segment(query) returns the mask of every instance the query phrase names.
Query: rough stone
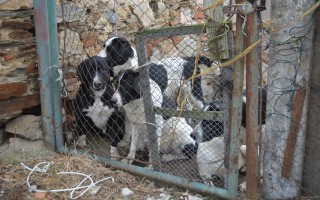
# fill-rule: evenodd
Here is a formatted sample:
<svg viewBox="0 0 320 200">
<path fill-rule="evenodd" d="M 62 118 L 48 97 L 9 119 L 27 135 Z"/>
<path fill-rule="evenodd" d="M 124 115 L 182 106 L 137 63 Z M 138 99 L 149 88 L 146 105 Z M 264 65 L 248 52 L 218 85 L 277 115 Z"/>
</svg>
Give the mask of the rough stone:
<svg viewBox="0 0 320 200">
<path fill-rule="evenodd" d="M 87 31 L 82 33 L 81 34 L 81 40 L 82 38 L 84 48 L 86 48 L 94 46 L 96 43 L 98 35 L 98 33 L 91 31 Z"/>
<path fill-rule="evenodd" d="M 6 99 L 12 96 L 20 96 L 26 93 L 27 91 L 27 82 L 15 82 L 11 83 L 8 83 L 0 84 L 0 100 Z"/>
<path fill-rule="evenodd" d="M 159 2 L 157 3 L 158 7 L 158 11 L 157 9 L 158 17 L 163 21 L 167 21 L 169 18 L 170 13 L 168 8 L 166 8 L 166 6 L 163 2 Z"/>
<path fill-rule="evenodd" d="M 22 9 L 33 8 L 33 0 L 1 0 L 0 3 L 0 10 L 17 10 Z"/>
<path fill-rule="evenodd" d="M 64 44 L 64 35 L 66 34 L 66 41 L 65 48 L 64 50 L 64 45 L 59 45 L 59 49 L 62 56 L 62 52 L 65 51 L 65 56 L 69 57 L 70 56 L 74 55 L 81 54 L 83 50 L 83 45 L 80 39 L 80 37 L 78 33 L 70 29 L 66 29 L 66 33 L 60 31 L 60 35 L 59 40 L 60 44 Z"/>
<path fill-rule="evenodd" d="M 30 140 L 36 140 L 41 138 L 42 136 L 42 118 L 41 116 L 27 115 L 23 115 L 21 116 L 16 118 L 8 122 L 6 125 L 5 131 L 14 134 L 18 135 L 21 137 L 26 138 Z"/>
<path fill-rule="evenodd" d="M 182 10 L 181 8 L 180 17 L 180 21 L 182 24 L 189 25 L 193 24 L 192 14 L 192 10 L 189 8 L 183 8 Z"/>
<path fill-rule="evenodd" d="M 180 22 L 180 14 L 179 10 L 170 10 L 169 12 L 170 22 L 169 22 L 171 26 L 177 26 Z"/>
<path fill-rule="evenodd" d="M 142 1 L 140 0 L 140 1 L 134 4 L 133 7 L 133 12 L 139 19 L 144 27 L 149 27 L 153 23 L 155 19 L 154 14 L 148 2 Z"/>
<path fill-rule="evenodd" d="M 162 54 L 162 57 L 177 56 L 178 56 L 179 53 L 173 43 L 172 40 L 168 39 L 165 39 L 167 40 L 163 40 L 161 43 L 160 42 L 158 46 Z"/>
<path fill-rule="evenodd" d="M 181 41 L 179 41 L 176 45 L 176 47 L 182 56 L 195 56 L 195 53 L 197 49 L 197 39 L 199 38 L 194 38 L 190 36 L 185 36 L 187 37 L 182 37 Z"/>
<path fill-rule="evenodd" d="M 15 137 L 16 138 L 11 138 L 9 139 L 9 143 L 5 143 L 1 146 L 0 147 L 0 162 L 20 163 L 21 162 L 28 160 L 32 160 L 47 157 L 45 158 L 50 159 L 49 156 L 54 154 L 52 153 L 54 152 L 49 151 L 44 147 L 43 142 L 42 140 L 32 141 L 27 140 Z"/>
<path fill-rule="evenodd" d="M 64 19 L 62 13 L 62 9 L 61 5 L 57 6 L 56 9 L 57 23 L 59 23 L 63 22 L 63 18 L 66 22 L 73 22 L 82 20 L 84 15 L 85 15 L 87 9 L 79 7 L 75 4 L 73 3 L 67 3 L 63 5 Z"/>
</svg>

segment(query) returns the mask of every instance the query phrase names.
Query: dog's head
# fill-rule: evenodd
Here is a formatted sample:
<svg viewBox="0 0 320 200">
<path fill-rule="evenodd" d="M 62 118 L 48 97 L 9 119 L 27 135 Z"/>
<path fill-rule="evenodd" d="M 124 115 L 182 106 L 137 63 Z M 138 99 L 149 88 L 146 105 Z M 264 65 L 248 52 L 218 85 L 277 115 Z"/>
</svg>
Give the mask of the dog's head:
<svg viewBox="0 0 320 200">
<path fill-rule="evenodd" d="M 140 82 L 139 84 L 140 80 L 139 72 L 138 72 L 131 70 L 127 70 L 125 71 L 121 71 L 118 76 L 115 77 L 116 86 L 116 90 L 112 98 L 112 100 L 116 102 L 117 106 L 122 106 L 128 103 L 133 100 L 138 99 L 139 99 L 141 95 Z"/>
<path fill-rule="evenodd" d="M 116 75 L 122 70 L 131 69 L 137 70 L 138 66 L 138 62 L 136 50 L 132 47 L 130 43 L 127 39 L 119 37 L 113 37 L 109 39 L 108 39 L 103 46 L 103 49 L 96 55 L 107 59 L 111 66 L 115 76 Z"/>
<path fill-rule="evenodd" d="M 102 58 L 97 56 L 92 57 L 85 60 L 78 66 L 77 71 L 77 75 L 80 80 L 82 85 L 83 85 L 88 89 L 93 91 L 94 92 L 102 92 L 102 94 L 105 90 L 110 96 L 111 99 L 113 92 L 112 86 L 110 82 L 110 67 L 106 61 Z"/>
</svg>

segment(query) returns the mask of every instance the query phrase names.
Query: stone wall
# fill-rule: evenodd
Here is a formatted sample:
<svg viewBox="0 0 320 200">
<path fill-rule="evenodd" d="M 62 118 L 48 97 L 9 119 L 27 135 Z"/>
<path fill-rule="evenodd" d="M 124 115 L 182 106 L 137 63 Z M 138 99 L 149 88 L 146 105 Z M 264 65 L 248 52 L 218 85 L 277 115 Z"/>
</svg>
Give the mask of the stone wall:
<svg viewBox="0 0 320 200">
<path fill-rule="evenodd" d="M 198 1 L 198 6 L 193 6 L 194 1 L 188 0 L 164 0 L 160 1 L 150 0 L 118 0 L 115 5 L 113 0 L 77 0 L 73 1 L 67 1 L 61 7 L 61 4 L 57 5 L 58 36 L 59 34 L 60 65 L 64 66 L 64 71 L 67 82 L 68 98 L 73 99 L 77 90 L 77 86 L 75 76 L 75 70 L 82 60 L 97 53 L 107 39 L 114 35 L 123 36 L 130 40 L 134 45 L 134 38 L 135 34 L 145 29 L 166 27 L 170 26 L 187 25 L 199 23 L 203 23 L 204 14 L 201 11 L 195 12 L 195 7 L 198 11 L 202 6 L 202 1 Z M 194 55 L 197 44 L 198 36 L 188 36 L 184 37 L 176 36 L 178 37 L 156 39 L 148 42 L 148 56 L 153 61 L 170 55 L 171 56 L 179 54 L 186 56 Z M 62 13 L 65 13 L 64 18 Z"/>
<path fill-rule="evenodd" d="M 12 118 L 21 114 L 23 109 L 39 105 L 40 101 L 39 102 L 38 72 L 36 62 L 36 46 L 34 32 L 34 27 L 32 5 L 32 0 L 17 0 L 5 1 L 5 0 L 0 3 L 0 73 L 0 123 L 5 122 Z"/>
<path fill-rule="evenodd" d="M 97 53 L 108 38 L 116 34 L 128 38 L 134 45 L 134 35 L 144 29 L 202 23 L 204 16 L 202 12 L 194 12 L 202 7 L 202 0 L 197 0 L 197 6 L 193 5 L 195 1 L 187 0 L 117 0 L 115 5 L 113 0 L 66 0 L 62 1 L 56 0 L 56 5 L 58 29 L 59 54 L 60 58 L 59 63 L 63 68 L 68 98 L 64 99 L 64 106 L 75 97 L 79 84 L 75 73 L 77 65 L 84 59 Z M 0 138 L 3 137 L 4 127 L 14 118 L 21 115 L 39 113 L 40 103 L 36 45 L 35 30 L 33 18 L 33 0 L 1 0 L 0 5 L 0 120 Z M 184 55 L 192 55 L 196 47 L 197 36 L 162 38 L 149 41 L 148 46 L 149 59 L 153 60 L 180 52 Z M 72 115 L 67 118 L 72 120 Z M 185 50 L 186 46 L 190 48 Z"/>
</svg>

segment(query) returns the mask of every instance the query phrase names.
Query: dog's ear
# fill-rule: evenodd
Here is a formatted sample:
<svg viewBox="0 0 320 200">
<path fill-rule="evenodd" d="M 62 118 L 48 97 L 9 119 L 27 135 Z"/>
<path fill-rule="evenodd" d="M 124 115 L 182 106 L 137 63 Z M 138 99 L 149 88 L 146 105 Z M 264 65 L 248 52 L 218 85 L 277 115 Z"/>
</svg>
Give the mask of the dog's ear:
<svg viewBox="0 0 320 200">
<path fill-rule="evenodd" d="M 129 41 L 123 38 L 115 38 L 117 39 L 113 39 L 111 45 L 108 46 L 106 50 L 107 52 L 107 54 L 111 56 L 113 62 L 114 62 L 118 65 L 124 64 L 127 60 L 128 58 L 132 58 L 134 55 L 134 53 L 130 43 L 129 42 Z"/>
<path fill-rule="evenodd" d="M 133 77 L 134 75 L 134 80 L 133 87 L 134 87 L 136 91 L 140 93 L 141 92 L 140 77 L 139 72 L 134 72 Z M 142 95 L 141 93 L 140 95 Z"/>
<path fill-rule="evenodd" d="M 76 72 L 79 79 L 81 83 L 85 83 L 87 79 L 88 74 L 87 63 L 88 65 L 88 60 L 83 61 L 80 65 L 79 63 L 79 66 L 77 68 Z"/>
</svg>

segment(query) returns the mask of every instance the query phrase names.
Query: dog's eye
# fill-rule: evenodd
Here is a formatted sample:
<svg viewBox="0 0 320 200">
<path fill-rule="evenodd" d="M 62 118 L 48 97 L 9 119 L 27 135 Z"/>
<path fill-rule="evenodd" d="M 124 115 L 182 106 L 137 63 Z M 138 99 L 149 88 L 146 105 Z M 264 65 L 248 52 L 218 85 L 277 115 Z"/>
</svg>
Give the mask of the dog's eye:
<svg viewBox="0 0 320 200">
<path fill-rule="evenodd" d="M 106 44 L 103 44 L 103 48 L 107 47 L 106 46 Z"/>
</svg>

